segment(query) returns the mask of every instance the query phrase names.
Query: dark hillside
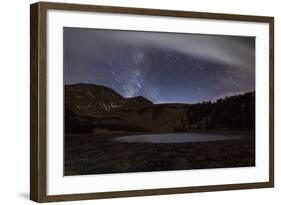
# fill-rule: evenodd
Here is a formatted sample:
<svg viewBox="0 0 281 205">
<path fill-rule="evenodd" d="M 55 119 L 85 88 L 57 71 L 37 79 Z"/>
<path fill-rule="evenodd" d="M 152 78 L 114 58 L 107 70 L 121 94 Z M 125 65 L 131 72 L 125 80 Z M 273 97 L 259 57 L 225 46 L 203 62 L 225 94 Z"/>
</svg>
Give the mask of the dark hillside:
<svg viewBox="0 0 281 205">
<path fill-rule="evenodd" d="M 255 125 L 255 93 L 251 92 L 239 95 L 231 96 L 220 99 L 215 102 L 204 102 L 196 104 L 155 104 L 141 96 L 130 98 L 124 98 L 112 89 L 102 86 L 87 84 L 76 84 L 74 85 L 65 85 L 65 129 L 66 133 L 89 133 L 94 132 L 98 133 L 115 132 L 180 132 L 200 130 L 222 130 L 245 129 L 254 129 Z"/>
</svg>

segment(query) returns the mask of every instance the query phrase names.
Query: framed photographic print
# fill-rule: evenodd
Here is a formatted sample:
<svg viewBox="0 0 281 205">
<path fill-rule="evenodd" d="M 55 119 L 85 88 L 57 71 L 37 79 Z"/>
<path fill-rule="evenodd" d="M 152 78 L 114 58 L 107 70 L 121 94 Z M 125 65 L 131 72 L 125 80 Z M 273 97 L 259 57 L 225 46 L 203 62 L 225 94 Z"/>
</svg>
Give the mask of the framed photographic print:
<svg viewBox="0 0 281 205">
<path fill-rule="evenodd" d="M 39 2 L 31 5 L 31 56 L 31 139 L 30 196 L 32 201 L 43 202 L 168 194 L 274 187 L 274 84 L 273 80 L 274 46 L 274 17 L 163 10 Z"/>
</svg>

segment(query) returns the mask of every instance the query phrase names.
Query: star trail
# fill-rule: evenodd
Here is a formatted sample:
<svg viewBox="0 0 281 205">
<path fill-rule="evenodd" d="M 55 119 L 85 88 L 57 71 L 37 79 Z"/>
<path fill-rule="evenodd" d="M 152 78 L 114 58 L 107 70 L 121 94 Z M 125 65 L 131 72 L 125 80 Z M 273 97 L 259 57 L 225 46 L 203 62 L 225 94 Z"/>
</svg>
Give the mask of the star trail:
<svg viewBox="0 0 281 205">
<path fill-rule="evenodd" d="M 174 33 L 147 32 L 141 31 L 128 31 L 64 27 L 64 84 L 89 83 L 107 86 L 113 89 L 124 97 L 129 97 L 142 96 L 156 103 L 195 103 L 205 101 L 213 101 L 219 98 L 255 90 L 255 38 L 253 37 Z"/>
</svg>

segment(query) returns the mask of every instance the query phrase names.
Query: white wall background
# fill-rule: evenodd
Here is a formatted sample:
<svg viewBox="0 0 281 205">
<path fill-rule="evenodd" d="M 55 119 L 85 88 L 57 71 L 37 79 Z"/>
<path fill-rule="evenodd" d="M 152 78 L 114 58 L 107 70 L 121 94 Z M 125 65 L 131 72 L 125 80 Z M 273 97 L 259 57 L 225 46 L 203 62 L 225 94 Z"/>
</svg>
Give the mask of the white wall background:
<svg viewBox="0 0 281 205">
<path fill-rule="evenodd" d="M 1 204 L 20 204 L 22 205 L 34 203 L 28 200 L 29 196 L 29 4 L 36 1 L 18 0 L 1 1 L 0 16 L 1 29 L 0 48 L 0 127 L 0 161 L 1 165 L 0 174 L 0 200 Z M 275 109 L 275 128 L 276 187 L 273 189 L 246 190 L 175 195 L 164 196 L 142 197 L 111 199 L 107 199 L 92 201 L 66 202 L 70 204 L 95 204 L 99 205 L 120 204 L 165 204 L 226 204 L 230 205 L 245 204 L 276 204 L 280 200 L 281 190 L 280 171 L 281 141 L 279 137 L 281 133 L 280 119 L 281 115 L 280 102 L 281 104 L 281 93 L 278 91 L 281 86 L 280 75 L 280 46 L 281 24 L 280 1 L 276 0 L 169 0 L 141 0 L 76 0 L 72 1 L 60 0 L 62 2 L 69 2 L 108 5 L 182 10 L 215 12 L 258 15 L 266 15 L 275 16 Z"/>
</svg>

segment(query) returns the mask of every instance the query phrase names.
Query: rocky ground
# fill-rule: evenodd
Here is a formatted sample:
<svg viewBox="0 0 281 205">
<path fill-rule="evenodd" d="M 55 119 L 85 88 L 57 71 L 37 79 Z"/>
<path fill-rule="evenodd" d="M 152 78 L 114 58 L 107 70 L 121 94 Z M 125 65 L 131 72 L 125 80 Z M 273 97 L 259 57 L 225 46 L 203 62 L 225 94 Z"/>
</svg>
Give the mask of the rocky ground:
<svg viewBox="0 0 281 205">
<path fill-rule="evenodd" d="M 225 141 L 205 142 L 180 143 L 166 144 L 134 143 L 122 143 L 114 141 L 113 138 L 123 134 L 77 134 L 65 136 L 65 144 L 64 175 L 71 175 L 101 174 L 114 173 L 135 172 L 158 171 L 200 169 L 215 168 L 238 167 L 255 166 L 255 133 L 248 131 L 229 131 L 225 134 L 241 134 L 243 137 L 239 139 Z"/>
</svg>

